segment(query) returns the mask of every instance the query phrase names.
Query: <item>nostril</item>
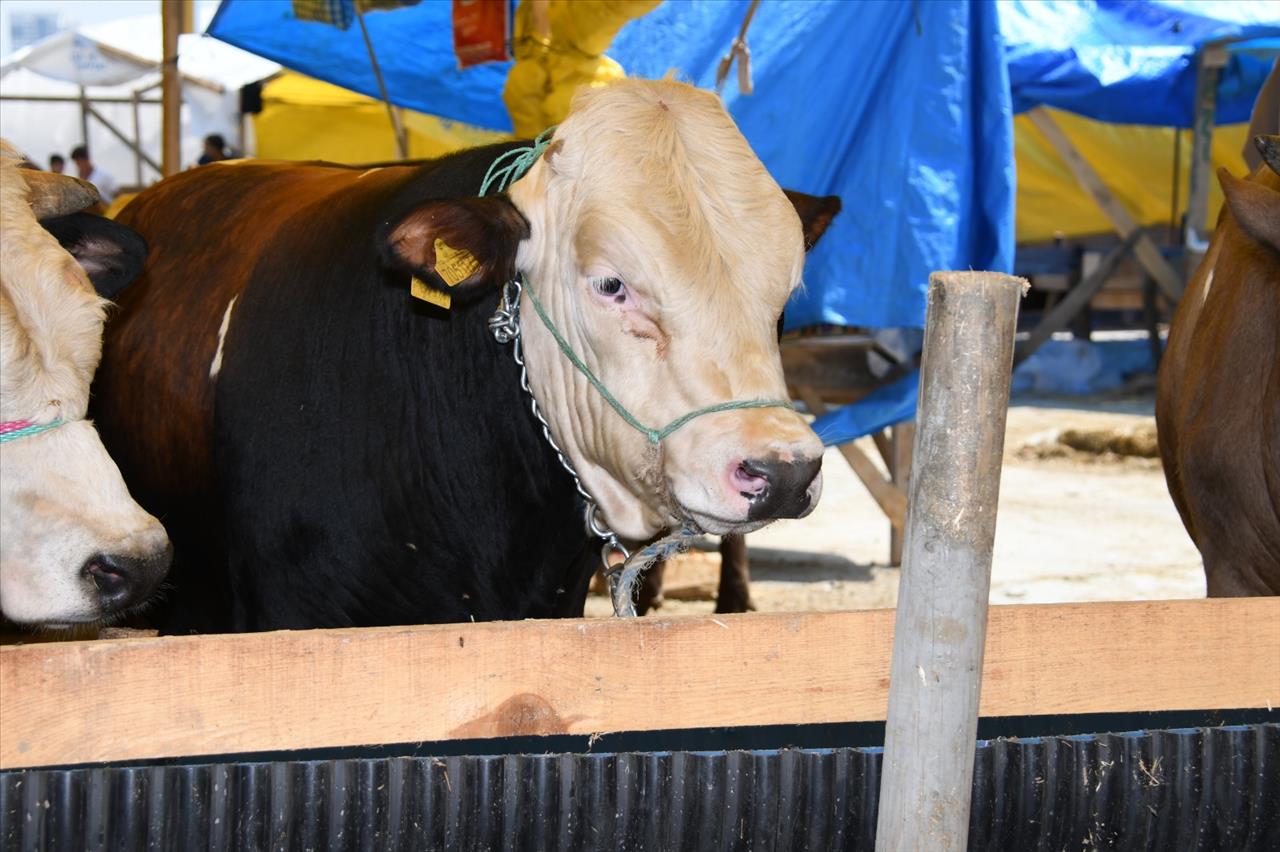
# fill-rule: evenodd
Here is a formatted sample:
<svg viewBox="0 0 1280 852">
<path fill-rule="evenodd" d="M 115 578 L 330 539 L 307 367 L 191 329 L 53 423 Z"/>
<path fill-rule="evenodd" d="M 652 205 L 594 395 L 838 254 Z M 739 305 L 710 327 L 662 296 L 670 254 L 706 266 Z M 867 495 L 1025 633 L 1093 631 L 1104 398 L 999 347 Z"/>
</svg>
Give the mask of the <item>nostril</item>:
<svg viewBox="0 0 1280 852">
<path fill-rule="evenodd" d="M 751 460 L 744 460 L 733 470 L 732 479 L 734 485 L 744 497 L 751 499 L 766 491 L 769 485 L 769 479 L 765 471 Z"/>
<path fill-rule="evenodd" d="M 126 593 L 129 583 L 126 572 L 108 556 L 100 555 L 90 559 L 86 564 L 85 569 L 103 598 L 108 599 L 118 597 Z"/>
<path fill-rule="evenodd" d="M 750 501 L 748 520 L 768 520 L 800 517 L 810 509 L 812 501 L 809 489 L 820 470 L 821 456 L 814 458 L 801 458 L 785 459 L 774 457 L 742 460 L 735 470 L 735 482 L 750 482 L 759 486 L 757 490 L 742 492 Z"/>
</svg>

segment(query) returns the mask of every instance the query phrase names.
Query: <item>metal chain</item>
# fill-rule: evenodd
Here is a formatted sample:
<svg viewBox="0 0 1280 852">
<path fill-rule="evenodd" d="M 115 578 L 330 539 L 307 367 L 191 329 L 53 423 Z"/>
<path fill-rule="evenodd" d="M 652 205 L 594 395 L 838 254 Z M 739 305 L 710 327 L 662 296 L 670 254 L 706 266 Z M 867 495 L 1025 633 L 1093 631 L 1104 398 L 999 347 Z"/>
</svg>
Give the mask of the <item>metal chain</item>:
<svg viewBox="0 0 1280 852">
<path fill-rule="evenodd" d="M 626 561 L 631 558 L 631 552 L 621 542 L 618 537 L 606 524 L 600 514 L 599 506 L 587 491 L 572 464 L 552 435 L 549 426 L 529 385 L 527 368 L 522 354 L 520 318 L 521 276 L 517 275 L 504 286 L 501 299 L 494 313 L 488 320 L 488 326 L 496 341 L 502 344 L 513 343 L 513 358 L 520 368 L 520 385 L 528 395 L 532 414 L 541 426 L 544 437 L 556 454 L 562 467 L 571 477 L 578 493 L 585 503 L 585 525 L 588 532 L 604 541 L 601 551 L 601 560 L 606 573 L 616 570 L 608 557 L 613 552 L 620 552 Z"/>
</svg>

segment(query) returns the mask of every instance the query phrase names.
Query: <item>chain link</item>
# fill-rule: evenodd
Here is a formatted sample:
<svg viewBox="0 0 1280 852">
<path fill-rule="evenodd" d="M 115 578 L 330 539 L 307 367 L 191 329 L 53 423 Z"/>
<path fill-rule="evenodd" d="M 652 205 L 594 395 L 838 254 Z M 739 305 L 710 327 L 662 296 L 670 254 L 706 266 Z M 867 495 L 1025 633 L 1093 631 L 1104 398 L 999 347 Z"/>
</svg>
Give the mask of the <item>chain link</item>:
<svg viewBox="0 0 1280 852">
<path fill-rule="evenodd" d="M 631 558 L 631 553 L 604 521 L 598 505 L 587 491 L 572 464 L 552 435 L 550 428 L 530 387 L 522 350 L 520 319 L 521 275 L 505 284 L 499 305 L 488 321 L 488 326 L 496 341 L 502 344 L 513 343 L 513 358 L 520 368 L 520 386 L 528 395 L 532 414 L 541 426 L 544 437 L 556 454 L 561 465 L 571 477 L 578 493 L 585 503 L 584 514 L 585 527 L 590 534 L 604 541 L 601 551 L 601 561 L 606 572 L 614 568 L 608 557 L 614 552 L 621 553 L 624 561 Z"/>
</svg>

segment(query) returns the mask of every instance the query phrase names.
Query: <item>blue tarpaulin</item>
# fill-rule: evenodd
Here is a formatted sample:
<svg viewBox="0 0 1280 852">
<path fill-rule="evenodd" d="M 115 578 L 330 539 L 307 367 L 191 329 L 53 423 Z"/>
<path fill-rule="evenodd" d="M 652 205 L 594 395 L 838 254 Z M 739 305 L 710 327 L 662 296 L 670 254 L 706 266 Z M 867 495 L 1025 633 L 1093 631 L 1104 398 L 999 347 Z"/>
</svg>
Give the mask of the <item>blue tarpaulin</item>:
<svg viewBox="0 0 1280 852">
<path fill-rule="evenodd" d="M 1010 270 L 1014 248 L 1012 114 L 1043 103 L 1107 121 L 1187 126 L 1192 118 L 1196 47 L 1213 38 L 1280 36 L 1280 6 L 1273 0 L 1234 3 L 1059 0 L 1055 2 L 768 0 L 760 4 L 748 34 L 756 93 L 744 97 L 731 79 L 724 92 L 725 104 L 762 160 L 783 186 L 817 194 L 838 194 L 845 208 L 808 260 L 804 288 L 786 308 L 790 328 L 823 323 L 880 328 L 923 326 L 928 273 L 944 269 Z M 501 93 L 509 62 L 458 70 L 452 53 L 449 2 L 426 0 L 416 5 L 364 15 L 394 103 L 408 108 L 493 129 L 511 129 Z M 296 20 L 290 0 L 225 0 L 209 29 L 212 35 L 304 73 L 377 98 L 379 94 L 360 31 Z M 673 68 L 682 79 L 710 88 L 717 65 L 738 33 L 750 0 L 668 0 L 651 13 L 626 25 L 609 51 L 632 76 L 661 77 Z M 830 414 L 816 424 L 828 443 L 839 443 L 911 415 L 916 393 L 914 374 L 882 389 L 874 398 Z M 1233 52 L 1219 88 L 1218 120 L 1244 121 L 1268 66 L 1249 51 Z"/>
<path fill-rule="evenodd" d="M 1270 0 L 1231 2 L 1156 0 L 1147 3 L 1128 0 L 1012 0 L 999 4 L 1000 28 L 1005 40 L 1014 111 L 1021 112 L 1043 104 L 1107 122 L 1183 127 L 1192 127 L 1197 73 L 1196 52 L 1204 44 L 1222 39 L 1251 39 L 1257 49 L 1280 35 L 1280 3 Z M 1243 44 L 1233 49 L 1218 85 L 1216 123 L 1248 122 L 1253 102 L 1272 64 L 1269 59 Z"/>
</svg>

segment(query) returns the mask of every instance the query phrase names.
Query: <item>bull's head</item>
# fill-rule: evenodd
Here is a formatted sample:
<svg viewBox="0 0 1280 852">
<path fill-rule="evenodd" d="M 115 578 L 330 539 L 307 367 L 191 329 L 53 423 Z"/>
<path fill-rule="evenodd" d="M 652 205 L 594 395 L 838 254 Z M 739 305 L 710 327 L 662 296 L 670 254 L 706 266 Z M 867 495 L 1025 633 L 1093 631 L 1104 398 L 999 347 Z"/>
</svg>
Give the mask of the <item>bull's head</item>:
<svg viewBox="0 0 1280 852">
<path fill-rule="evenodd" d="M 75 212 L 97 201 L 97 191 L 76 179 L 18 168 L 18 160 L 7 146 L 0 149 L 0 415 L 7 439 L 28 431 L 26 436 L 0 443 L 0 610 L 11 621 L 46 625 L 99 621 L 142 601 L 166 573 L 170 556 L 168 540 L 159 522 L 132 501 L 119 471 L 107 454 L 93 426 L 84 420 L 90 382 L 100 357 L 105 302 L 102 296 L 139 272 L 146 250 L 139 236 L 107 220 Z"/>
<path fill-rule="evenodd" d="M 530 237 L 522 243 L 516 261 L 556 329 L 623 406 L 651 427 L 661 427 L 694 410 L 728 401 L 787 399 L 775 329 L 786 300 L 800 282 L 806 248 L 800 218 L 713 95 L 679 83 L 632 80 L 579 94 L 569 117 L 557 128 L 551 147 L 510 190 L 510 198 L 530 223 Z M 675 521 L 690 521 L 714 533 L 751 531 L 776 518 L 806 516 L 820 497 L 822 444 L 800 415 L 781 407 L 727 410 L 698 417 L 655 444 L 621 418 L 563 354 L 548 328 L 536 319 L 527 293 L 522 307 L 525 349 L 532 387 L 556 436 L 615 532 L 642 541 Z"/>
</svg>

